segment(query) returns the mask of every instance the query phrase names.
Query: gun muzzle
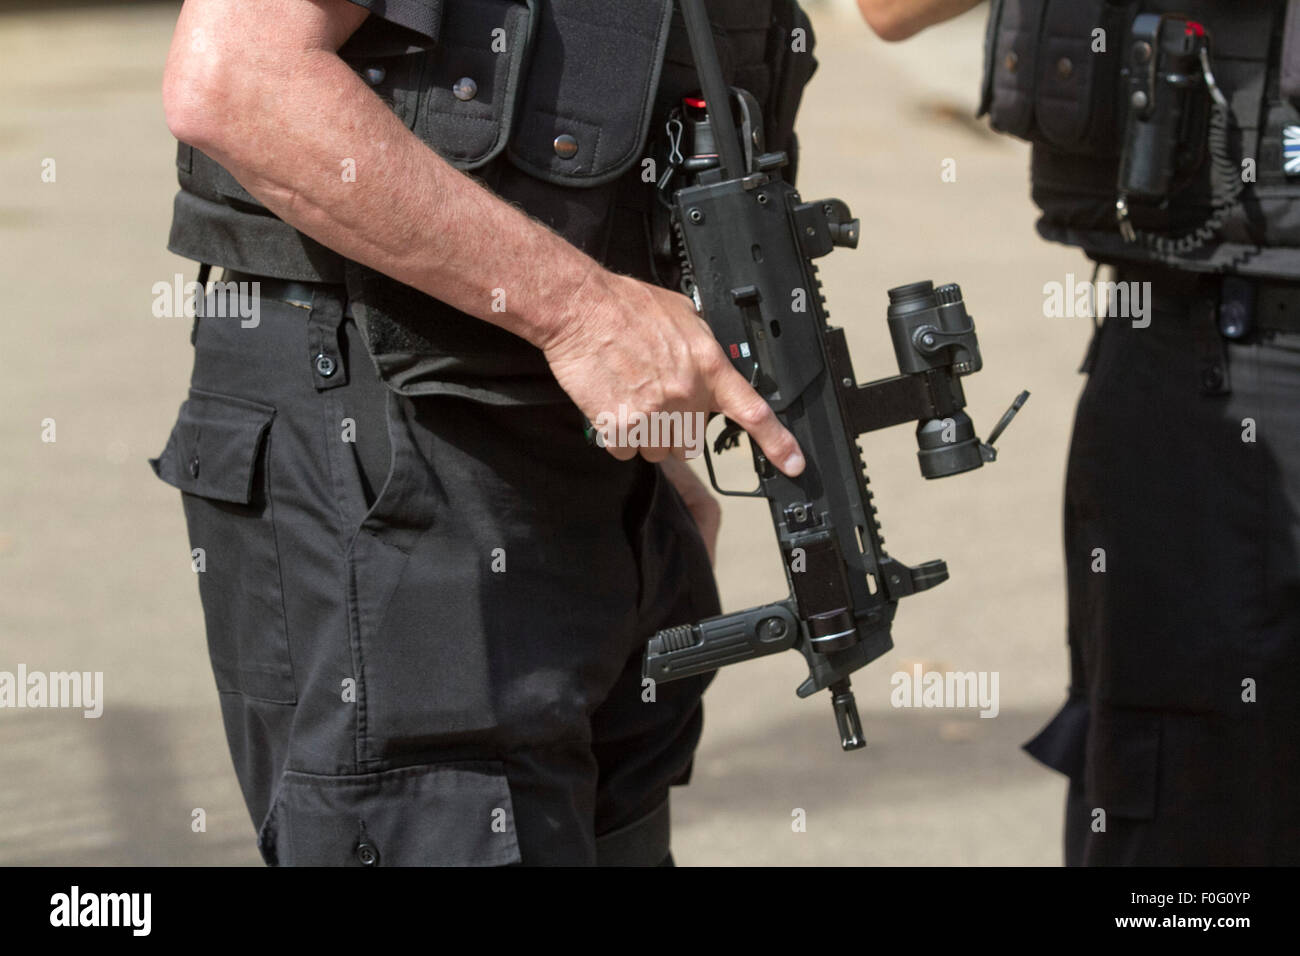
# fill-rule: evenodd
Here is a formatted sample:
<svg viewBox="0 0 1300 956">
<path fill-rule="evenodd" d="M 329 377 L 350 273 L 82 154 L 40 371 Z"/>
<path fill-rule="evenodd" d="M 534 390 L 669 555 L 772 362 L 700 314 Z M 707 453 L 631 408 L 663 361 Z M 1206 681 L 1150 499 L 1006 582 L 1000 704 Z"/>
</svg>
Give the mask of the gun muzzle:
<svg viewBox="0 0 1300 956">
<path fill-rule="evenodd" d="M 843 750 L 850 751 L 864 748 L 866 743 L 859 714 L 857 709 L 854 695 L 851 690 L 849 681 L 845 679 L 830 686 L 833 708 Z"/>
</svg>

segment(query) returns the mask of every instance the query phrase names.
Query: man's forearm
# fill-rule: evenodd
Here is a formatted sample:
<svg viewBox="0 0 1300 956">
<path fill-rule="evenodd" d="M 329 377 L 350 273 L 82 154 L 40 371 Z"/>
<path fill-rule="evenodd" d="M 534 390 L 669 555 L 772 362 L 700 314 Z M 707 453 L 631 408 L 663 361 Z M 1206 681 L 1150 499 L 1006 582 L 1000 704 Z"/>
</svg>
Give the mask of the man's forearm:
<svg viewBox="0 0 1300 956">
<path fill-rule="evenodd" d="M 890 41 L 899 41 L 909 38 L 924 29 L 957 16 L 973 8 L 984 0 L 857 0 L 863 16 L 874 31 L 883 39 Z"/>
<path fill-rule="evenodd" d="M 216 159 L 274 213 L 329 248 L 516 334 L 542 349 L 557 383 L 592 421 L 614 408 L 638 415 L 721 412 L 748 432 L 771 462 L 792 478 L 806 465 L 794 437 L 769 405 L 730 363 L 707 323 L 685 295 L 606 270 L 576 247 L 455 170 L 415 136 L 336 53 L 367 15 L 344 0 L 186 0 L 170 52 L 164 82 L 164 106 L 172 133 Z M 615 457 L 661 460 L 670 448 L 607 447 Z"/>
<path fill-rule="evenodd" d="M 450 166 L 419 140 L 336 54 L 326 36 L 318 45 L 223 46 L 221 26 L 208 10 L 194 16 L 186 6 L 168 64 L 169 84 L 183 89 L 168 90 L 168 120 L 178 137 L 211 155 L 276 215 L 326 246 L 541 346 L 572 318 L 568 313 L 582 301 L 576 290 L 602 272 L 594 260 Z"/>
</svg>

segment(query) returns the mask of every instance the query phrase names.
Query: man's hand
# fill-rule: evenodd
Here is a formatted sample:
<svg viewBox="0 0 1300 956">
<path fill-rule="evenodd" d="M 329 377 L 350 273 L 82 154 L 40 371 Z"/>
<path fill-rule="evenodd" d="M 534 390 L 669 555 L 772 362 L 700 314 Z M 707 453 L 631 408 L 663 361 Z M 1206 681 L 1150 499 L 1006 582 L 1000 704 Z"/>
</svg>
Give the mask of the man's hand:
<svg viewBox="0 0 1300 956">
<path fill-rule="evenodd" d="M 603 414 L 652 421 L 660 413 L 687 415 L 718 410 L 745 429 L 775 466 L 792 477 L 802 472 L 805 463 L 794 436 L 780 423 L 772 409 L 731 365 L 709 328 L 685 296 L 660 287 L 600 270 L 576 295 L 569 326 L 544 345 L 544 353 L 560 384 L 593 423 Z M 606 448 L 623 461 L 639 454 L 652 461 L 663 461 L 670 453 L 685 458 L 686 448 L 658 446 L 636 449 L 617 446 L 607 435 Z"/>
<path fill-rule="evenodd" d="M 366 10 L 344 0 L 185 0 L 172 43 L 163 86 L 167 123 L 176 137 L 213 157 L 273 213 L 330 249 L 525 339 L 543 350 L 562 386 L 589 417 L 627 405 L 628 411 L 724 412 L 749 431 L 777 467 L 793 476 L 804 467 L 793 436 L 781 426 L 768 406 L 732 367 L 684 297 L 611 274 L 568 242 L 453 168 L 423 143 L 336 53 L 366 17 Z M 356 173 L 348 179 L 339 176 L 344 160 Z M 661 458 L 667 450 L 645 449 L 646 458 Z"/>
<path fill-rule="evenodd" d="M 687 464 L 675 457 L 668 457 L 661 465 L 662 471 L 682 499 L 695 522 L 704 542 L 711 564 L 715 563 L 717 542 L 722 516 L 721 506 Z"/>
<path fill-rule="evenodd" d="M 899 41 L 907 39 L 926 28 L 964 13 L 979 4 L 983 0 L 857 0 L 862 15 L 874 32 L 886 41 Z"/>
</svg>

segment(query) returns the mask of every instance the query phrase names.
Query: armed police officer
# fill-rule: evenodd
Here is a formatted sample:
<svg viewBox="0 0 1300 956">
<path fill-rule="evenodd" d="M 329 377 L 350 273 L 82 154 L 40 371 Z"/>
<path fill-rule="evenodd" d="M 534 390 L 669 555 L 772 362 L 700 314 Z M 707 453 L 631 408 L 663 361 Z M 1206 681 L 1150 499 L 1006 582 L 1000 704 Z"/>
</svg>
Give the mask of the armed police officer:
<svg viewBox="0 0 1300 956">
<path fill-rule="evenodd" d="M 259 0 L 186 0 L 164 75 L 165 118 L 181 145 L 171 250 L 221 272 L 221 293 L 260 302 L 256 324 L 216 317 L 244 312 L 207 307 L 195 322 L 193 386 L 155 471 L 182 492 L 228 741 L 262 854 L 270 864 L 659 864 L 669 857 L 668 787 L 687 782 L 700 729 L 704 676 L 646 689 L 639 668 L 647 634 L 719 611 L 708 555 L 718 508 L 670 447 L 597 449 L 584 436 L 583 415 L 722 412 L 746 429 L 780 470 L 797 475 L 804 465 L 798 444 L 730 363 L 686 296 L 658 287 L 650 216 L 655 182 L 645 168 L 672 108 L 699 91 L 682 22 L 669 0 Z M 793 115 L 813 65 L 809 25 L 793 0 L 711 0 L 708 8 L 729 80 L 756 94 L 774 147 L 793 152 Z"/>
<path fill-rule="evenodd" d="M 1069 864 L 1300 864 L 1300 506 L 1300 99 L 1300 4 L 1269 0 L 1244 5 L 1217 0 L 992 0 L 982 106 L 995 128 L 1033 142 L 1032 190 L 1044 238 L 1078 246 L 1121 281 L 1151 290 L 1153 313 L 1138 319 L 1111 313 L 1095 333 L 1084 368 L 1090 374 L 1078 407 L 1067 471 L 1065 522 L 1071 685 L 1065 707 L 1026 749 L 1071 779 L 1064 832 Z M 900 39 L 976 5 L 976 0 L 858 0 L 869 23 L 886 39 Z"/>
</svg>

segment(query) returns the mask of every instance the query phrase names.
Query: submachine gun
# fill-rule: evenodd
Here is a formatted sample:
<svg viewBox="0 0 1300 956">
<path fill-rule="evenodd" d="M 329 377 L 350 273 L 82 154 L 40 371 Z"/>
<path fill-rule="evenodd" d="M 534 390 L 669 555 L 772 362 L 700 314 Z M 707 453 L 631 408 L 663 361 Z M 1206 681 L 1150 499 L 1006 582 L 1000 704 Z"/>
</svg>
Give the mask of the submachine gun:
<svg viewBox="0 0 1300 956">
<path fill-rule="evenodd" d="M 857 438 L 864 433 L 916 421 L 920 469 L 930 479 L 977 469 L 997 456 L 992 444 L 1029 396 L 1022 392 L 984 443 L 966 413 L 961 378 L 982 368 L 977 338 L 958 286 L 917 282 L 889 290 L 887 323 L 901 374 L 860 386 L 855 379 L 843 329 L 829 326 L 814 262 L 837 246 L 857 247 L 861 224 L 838 198 L 808 202 L 781 177 L 787 155 L 764 150 L 761 108 L 751 93 L 726 87 L 702 0 L 680 0 L 703 95 L 685 101 L 678 116 L 671 168 L 660 181 L 681 183 L 665 196 L 682 261 L 682 291 L 690 296 L 735 366 L 768 402 L 803 449 L 807 468 L 795 479 L 781 474 L 750 441 L 758 488 L 745 493 L 720 489 L 706 442 L 705 457 L 711 482 L 718 493 L 767 498 L 790 589 L 782 601 L 659 631 L 647 644 L 643 673 L 655 681 L 671 681 L 795 647 L 807 661 L 808 677 L 796 690 L 801 698 L 829 688 L 842 747 L 849 751 L 866 746 L 848 675 L 892 649 L 891 626 L 898 600 L 946 581 L 949 571 L 941 559 L 910 567 L 886 554 Z M 714 444 L 714 454 L 739 443 L 740 429 L 729 421 Z"/>
</svg>

